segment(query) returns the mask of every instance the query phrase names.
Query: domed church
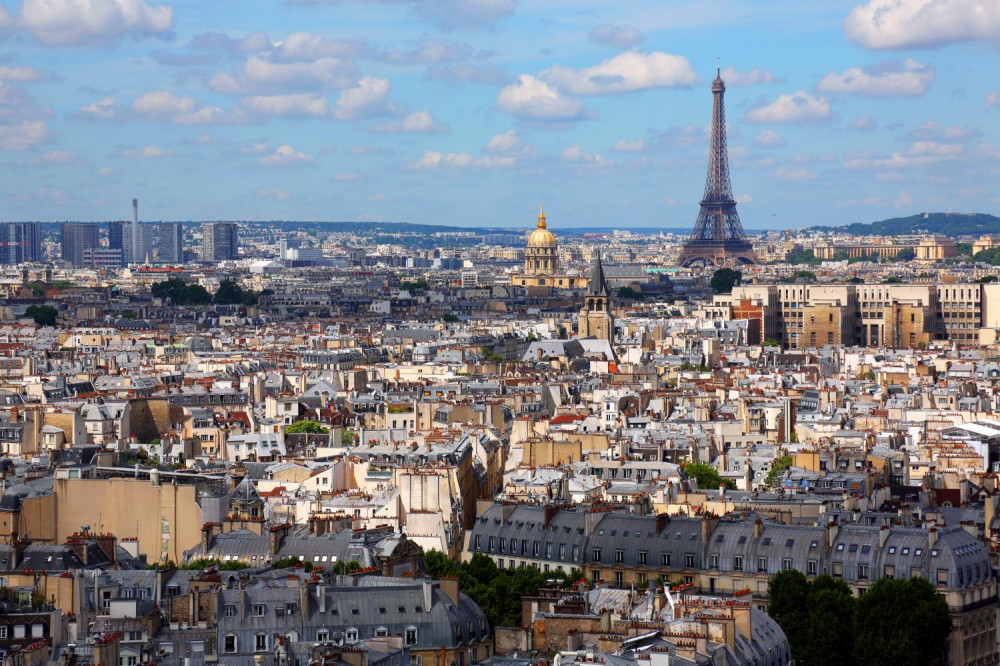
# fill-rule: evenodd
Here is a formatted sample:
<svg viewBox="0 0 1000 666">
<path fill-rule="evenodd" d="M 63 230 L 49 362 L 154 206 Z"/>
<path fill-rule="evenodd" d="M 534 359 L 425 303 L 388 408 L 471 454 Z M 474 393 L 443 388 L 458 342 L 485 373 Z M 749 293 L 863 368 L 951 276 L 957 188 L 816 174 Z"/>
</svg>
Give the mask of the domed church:
<svg viewBox="0 0 1000 666">
<path fill-rule="evenodd" d="M 519 287 L 545 287 L 559 289 L 581 289 L 587 287 L 587 275 L 559 273 L 558 247 L 555 235 L 547 228 L 547 219 L 544 213 L 544 208 L 541 204 L 536 227 L 528 237 L 525 253 L 525 263 L 523 272 L 511 275 L 511 285 Z"/>
</svg>

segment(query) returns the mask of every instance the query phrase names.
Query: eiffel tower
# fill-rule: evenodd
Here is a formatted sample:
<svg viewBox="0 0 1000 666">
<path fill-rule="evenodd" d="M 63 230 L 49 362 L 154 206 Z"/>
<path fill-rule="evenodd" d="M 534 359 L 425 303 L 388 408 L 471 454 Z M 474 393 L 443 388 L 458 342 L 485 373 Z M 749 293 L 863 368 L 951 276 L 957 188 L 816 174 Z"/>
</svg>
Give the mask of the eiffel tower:
<svg viewBox="0 0 1000 666">
<path fill-rule="evenodd" d="M 678 266 L 687 267 L 696 265 L 715 266 L 759 263 L 752 246 L 747 240 L 737 212 L 730 181 L 726 135 L 724 103 L 725 84 L 721 78 L 721 72 L 717 67 L 717 78 L 712 82 L 713 108 L 710 154 L 704 196 L 700 203 L 700 211 L 691 235 L 684 245 L 678 262 Z"/>
</svg>

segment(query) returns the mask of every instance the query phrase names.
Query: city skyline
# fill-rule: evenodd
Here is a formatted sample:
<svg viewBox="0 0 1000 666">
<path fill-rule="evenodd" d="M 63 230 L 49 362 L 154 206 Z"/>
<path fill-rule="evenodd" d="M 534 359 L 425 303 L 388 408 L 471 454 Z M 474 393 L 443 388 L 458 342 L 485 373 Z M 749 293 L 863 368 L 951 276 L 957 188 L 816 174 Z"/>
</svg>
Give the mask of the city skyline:
<svg viewBox="0 0 1000 666">
<path fill-rule="evenodd" d="M 865 222 L 924 211 L 996 212 L 999 199 L 991 186 L 1000 170 L 1000 86 L 987 75 L 996 59 L 1000 9 L 990 2 L 925 0 L 791 3 L 706 2 L 692 8 L 671 4 L 651 10 L 638 3 L 484 0 L 361 3 L 305 0 L 256 4 L 250 13 L 235 3 L 112 1 L 23 0 L 0 5 L 0 159 L 5 177 L 0 219 L 45 221 L 125 219 L 134 195 L 143 200 L 144 219 L 381 220 L 460 226 L 530 226 L 539 199 L 545 199 L 553 227 L 691 228 L 703 188 L 716 57 L 723 59 L 733 191 L 747 231 Z"/>
</svg>

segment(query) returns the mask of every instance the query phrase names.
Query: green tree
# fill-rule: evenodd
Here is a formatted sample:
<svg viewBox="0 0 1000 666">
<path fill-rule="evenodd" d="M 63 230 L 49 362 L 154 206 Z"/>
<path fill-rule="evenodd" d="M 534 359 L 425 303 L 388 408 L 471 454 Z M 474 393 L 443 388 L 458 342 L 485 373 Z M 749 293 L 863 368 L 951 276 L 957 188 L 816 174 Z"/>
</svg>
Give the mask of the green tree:
<svg viewBox="0 0 1000 666">
<path fill-rule="evenodd" d="M 973 243 L 969 242 L 960 242 L 956 243 L 956 247 L 957 255 L 962 256 L 972 256 Z"/>
<path fill-rule="evenodd" d="M 302 420 L 291 424 L 285 428 L 285 434 L 297 434 L 301 433 L 310 434 L 329 434 L 330 430 L 314 420 Z"/>
<path fill-rule="evenodd" d="M 168 280 L 156 283 L 151 286 L 151 294 L 157 298 L 170 299 L 174 305 L 203 305 L 212 302 L 212 296 L 203 286 L 196 284 L 188 284 L 180 278 L 169 278 Z"/>
<path fill-rule="evenodd" d="M 719 487 L 720 483 L 727 489 L 732 490 L 736 490 L 736 485 L 734 481 L 730 479 L 723 479 L 715 468 L 705 463 L 695 462 L 691 462 L 686 465 L 685 470 L 688 477 L 696 479 L 698 484 L 698 489 L 714 489 Z"/>
<path fill-rule="evenodd" d="M 833 261 L 846 261 L 849 259 L 849 255 L 847 251 L 842 249 L 834 250 L 833 257 Z"/>
<path fill-rule="evenodd" d="M 770 486 L 775 486 L 783 476 L 786 470 L 793 465 L 793 460 L 791 456 L 785 455 L 777 459 L 772 465 L 772 467 L 765 480 L 765 483 Z"/>
<path fill-rule="evenodd" d="M 796 270 L 793 275 L 793 279 L 797 281 L 802 281 L 815 282 L 817 277 L 815 273 L 811 271 L 805 270 Z"/>
<path fill-rule="evenodd" d="M 341 560 L 333 564 L 330 571 L 335 574 L 341 574 L 341 575 L 353 573 L 361 569 L 360 563 L 355 560 L 346 561 Z"/>
<path fill-rule="evenodd" d="M 989 275 L 981 277 L 976 282 L 984 284 L 990 283 L 997 282 L 999 278 L 995 275 Z"/>
<path fill-rule="evenodd" d="M 904 281 L 900 278 L 895 276 L 891 276 L 882 281 L 883 284 L 900 284 Z"/>
<path fill-rule="evenodd" d="M 229 305 L 233 304 L 252 305 L 256 305 L 259 299 L 257 294 L 250 290 L 243 290 L 235 281 L 229 280 L 223 280 L 220 285 L 214 296 L 214 301 L 216 304 Z"/>
<path fill-rule="evenodd" d="M 912 248 L 905 248 L 895 255 L 895 261 L 910 261 L 916 258 L 916 251 Z"/>
<path fill-rule="evenodd" d="M 416 281 L 405 282 L 400 285 L 400 290 L 405 290 L 412 293 L 414 291 L 421 290 L 425 290 L 429 288 L 429 283 L 424 279 L 420 279 Z"/>
<path fill-rule="evenodd" d="M 794 264 L 817 265 L 821 263 L 821 260 L 816 257 L 814 251 L 810 249 L 808 250 L 794 250 L 787 253 L 784 262 L 778 262 L 781 263 Z"/>
<path fill-rule="evenodd" d="M 905 580 L 882 578 L 875 582 L 857 602 L 854 620 L 854 655 L 858 663 L 891 666 L 919 666 L 938 662 L 952 628 L 947 602 L 937 594 L 933 585 L 923 577 L 913 577 Z"/>
<path fill-rule="evenodd" d="M 763 341 L 762 346 L 767 347 L 781 347 L 780 343 L 776 340 L 772 338 L 768 338 Z"/>
<path fill-rule="evenodd" d="M 31 305 L 25 311 L 25 315 L 31 318 L 40 326 L 55 326 L 58 318 L 58 311 L 55 307 L 42 305 Z"/>
<path fill-rule="evenodd" d="M 742 277 L 742 273 L 730 268 L 722 268 L 715 271 L 712 276 L 710 283 L 711 288 L 713 292 L 718 294 L 725 293 L 730 293 L 735 286 L 739 285 Z"/>
<path fill-rule="evenodd" d="M 616 294 L 618 298 L 626 300 L 637 300 L 641 298 L 641 294 L 634 289 L 628 286 L 625 286 L 618 288 Z"/>
<path fill-rule="evenodd" d="M 343 429 L 341 435 L 341 444 L 344 446 L 348 446 L 352 445 L 356 437 L 356 433 L 348 429 Z"/>
<path fill-rule="evenodd" d="M 851 659 L 853 644 L 853 608 L 854 600 L 846 583 L 824 575 L 810 582 L 799 570 L 783 570 L 771 578 L 768 588 L 769 598 L 768 613 L 782 628 L 789 642 L 793 658 L 799 663 L 809 666 L 852 666 L 855 662 Z"/>
<path fill-rule="evenodd" d="M 856 276 L 846 280 L 850 284 L 864 284 L 865 280 L 862 278 Z"/>
</svg>

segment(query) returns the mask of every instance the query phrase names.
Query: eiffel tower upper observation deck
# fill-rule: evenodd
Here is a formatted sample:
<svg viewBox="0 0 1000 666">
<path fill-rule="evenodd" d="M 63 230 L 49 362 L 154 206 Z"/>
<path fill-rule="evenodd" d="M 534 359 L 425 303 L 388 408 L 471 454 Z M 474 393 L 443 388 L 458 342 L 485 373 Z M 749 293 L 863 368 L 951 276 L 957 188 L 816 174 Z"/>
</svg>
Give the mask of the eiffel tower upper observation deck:
<svg viewBox="0 0 1000 666">
<path fill-rule="evenodd" d="M 737 212 L 730 181 L 726 135 L 724 102 L 725 84 L 721 77 L 721 71 L 717 68 L 717 78 L 712 82 L 713 111 L 709 160 L 705 189 L 698 217 L 691 235 L 684 245 L 678 264 L 685 267 L 696 265 L 719 266 L 738 264 L 753 264 L 759 262 L 751 245 L 747 240 Z"/>
</svg>

